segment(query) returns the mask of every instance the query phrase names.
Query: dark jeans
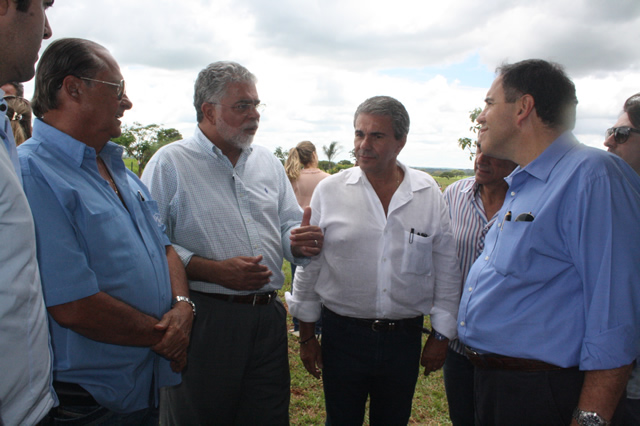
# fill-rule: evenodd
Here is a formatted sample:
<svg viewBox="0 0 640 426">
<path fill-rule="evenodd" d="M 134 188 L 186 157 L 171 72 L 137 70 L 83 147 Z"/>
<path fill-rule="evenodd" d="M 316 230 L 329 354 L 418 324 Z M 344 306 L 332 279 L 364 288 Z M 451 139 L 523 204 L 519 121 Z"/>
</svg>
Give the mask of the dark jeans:
<svg viewBox="0 0 640 426">
<path fill-rule="evenodd" d="M 443 368 L 444 382 L 449 408 L 449 413 L 453 426 L 473 426 L 475 422 L 474 399 L 474 367 L 465 355 L 460 354 L 449 348 L 446 360 Z"/>
<path fill-rule="evenodd" d="M 43 426 L 64 425 L 78 425 L 131 426 L 151 426 L 158 425 L 158 414 L 156 409 L 144 409 L 132 413 L 122 414 L 116 413 L 98 405 L 95 406 L 61 406 L 54 408 L 43 418 L 39 424 Z"/>
<path fill-rule="evenodd" d="M 323 378 L 328 425 L 362 425 L 367 397 L 370 396 L 370 425 L 406 425 L 410 417 L 413 396 L 417 379 L 421 352 L 422 318 L 416 319 L 414 326 L 392 331 L 377 331 L 348 321 L 323 308 L 323 334 L 322 338 Z"/>
<path fill-rule="evenodd" d="M 187 365 L 179 386 L 161 388 L 160 420 L 163 425 L 204 425 L 209 424 L 232 425 L 289 425 L 290 378 L 287 349 L 286 310 L 279 298 L 266 305 L 239 304 L 212 298 L 192 290 L 191 297 L 198 307 L 198 314 L 193 325 Z"/>
<path fill-rule="evenodd" d="M 475 368 L 475 395 L 476 425 L 567 425 L 571 423 L 573 410 L 577 405 L 584 378 L 584 373 L 576 368 L 558 370 L 529 372 L 519 371 L 494 370 Z"/>
</svg>

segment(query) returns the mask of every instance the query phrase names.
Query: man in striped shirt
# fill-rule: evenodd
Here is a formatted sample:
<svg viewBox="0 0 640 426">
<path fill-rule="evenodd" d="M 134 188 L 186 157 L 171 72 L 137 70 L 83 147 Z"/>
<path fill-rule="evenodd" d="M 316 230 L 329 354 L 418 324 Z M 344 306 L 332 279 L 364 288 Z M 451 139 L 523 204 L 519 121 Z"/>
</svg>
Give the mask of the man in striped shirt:
<svg viewBox="0 0 640 426">
<path fill-rule="evenodd" d="M 449 207 L 452 229 L 455 240 L 462 276 L 461 286 L 464 286 L 468 272 L 476 259 L 483 251 L 485 236 L 497 218 L 497 213 L 502 206 L 508 186 L 504 178 L 510 174 L 516 166 L 514 162 L 507 160 L 500 160 L 484 155 L 481 150 L 481 141 L 478 140 L 474 166 L 475 176 L 460 180 L 447 187 L 444 194 Z M 454 425 L 474 425 L 473 374 L 473 366 L 464 354 L 464 346 L 457 339 L 450 341 L 447 357 L 443 369 L 446 390 L 449 406 L 450 417 Z"/>
</svg>

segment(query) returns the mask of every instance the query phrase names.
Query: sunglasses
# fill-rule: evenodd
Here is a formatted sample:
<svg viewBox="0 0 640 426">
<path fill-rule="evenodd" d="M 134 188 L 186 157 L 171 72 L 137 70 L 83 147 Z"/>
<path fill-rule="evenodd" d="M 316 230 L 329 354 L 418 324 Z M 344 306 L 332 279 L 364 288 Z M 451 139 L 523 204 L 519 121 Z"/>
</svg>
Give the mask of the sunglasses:
<svg viewBox="0 0 640 426">
<path fill-rule="evenodd" d="M 626 142 L 629 137 L 631 132 L 639 133 L 640 135 L 640 130 L 631 127 L 625 126 L 619 127 L 613 127 L 606 130 L 605 135 L 607 140 L 612 134 L 614 137 L 614 139 L 617 144 L 622 144 Z"/>
<path fill-rule="evenodd" d="M 121 79 L 119 83 L 117 83 L 109 82 L 90 78 L 84 77 L 80 77 L 80 79 L 88 81 L 96 82 L 113 86 L 117 87 L 117 99 L 121 101 L 123 97 L 126 93 L 125 85 L 125 81 Z"/>
</svg>

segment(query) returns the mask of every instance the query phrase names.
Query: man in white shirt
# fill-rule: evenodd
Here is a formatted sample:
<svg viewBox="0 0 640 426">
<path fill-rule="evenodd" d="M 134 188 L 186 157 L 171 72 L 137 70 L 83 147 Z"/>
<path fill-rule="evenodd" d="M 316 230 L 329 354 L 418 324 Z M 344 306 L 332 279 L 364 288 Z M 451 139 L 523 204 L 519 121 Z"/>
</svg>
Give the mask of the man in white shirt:
<svg viewBox="0 0 640 426">
<path fill-rule="evenodd" d="M 7 107 L 6 102 L 0 101 L 0 242 L 0 349 L 0 425 L 35 424 L 47 413 L 54 403 L 55 395 L 51 386 L 51 357 L 47 319 L 36 256 L 35 231 L 30 209 L 23 190 L 16 148 L 9 121 L 5 114 Z M 43 39 L 48 39 L 52 33 L 44 10 L 53 4 L 53 0 L 9 0 L 0 3 L 0 85 L 13 81 L 28 81 L 34 76 L 34 65 Z M 4 98 L 4 92 L 0 89 L 0 99 Z"/>
<path fill-rule="evenodd" d="M 359 166 L 323 180 L 316 189 L 311 201 L 312 213 L 311 223 L 325 230 L 324 248 L 320 256 L 296 273 L 293 296 L 288 297 L 290 313 L 301 320 L 300 333 L 301 357 L 308 371 L 318 379 L 322 368 L 328 424 L 362 424 L 367 396 L 370 396 L 370 424 L 406 424 L 410 418 L 411 405 L 420 363 L 425 367 L 425 375 L 442 368 L 446 355 L 448 340 L 456 337 L 456 319 L 460 288 L 460 276 L 447 207 L 436 182 L 425 173 L 407 168 L 395 159 L 405 145 L 409 127 L 409 116 L 403 105 L 392 97 L 378 96 L 369 99 L 359 106 L 354 117 L 356 156 Z M 430 315 L 432 331 L 420 356 L 423 315 Z M 322 348 L 314 334 L 314 323 L 322 316 L 323 325 Z"/>
</svg>

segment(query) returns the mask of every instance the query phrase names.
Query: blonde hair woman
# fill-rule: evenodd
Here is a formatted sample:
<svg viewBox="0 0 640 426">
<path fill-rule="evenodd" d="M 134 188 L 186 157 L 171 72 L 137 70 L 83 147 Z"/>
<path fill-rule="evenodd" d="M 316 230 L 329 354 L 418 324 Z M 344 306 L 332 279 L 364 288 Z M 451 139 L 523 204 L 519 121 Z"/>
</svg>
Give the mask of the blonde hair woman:
<svg viewBox="0 0 640 426">
<path fill-rule="evenodd" d="M 299 205 L 303 208 L 309 205 L 313 191 L 319 182 L 330 175 L 318 168 L 318 158 L 314 144 L 309 141 L 303 141 L 289 151 L 288 157 L 285 163 L 285 170 L 294 190 Z"/>
<path fill-rule="evenodd" d="M 319 182 L 330 175 L 318 168 L 318 158 L 314 144 L 309 141 L 303 141 L 289 151 L 288 157 L 285 163 L 285 170 L 294 190 L 299 205 L 304 208 L 310 204 L 311 197 L 315 188 Z M 294 326 L 293 333 L 299 333 L 299 324 L 297 318 L 293 317 L 293 322 Z M 292 285 L 295 275 L 296 265 L 291 262 L 291 279 Z M 316 324 L 316 335 L 321 334 L 321 323 L 319 320 Z"/>
</svg>

